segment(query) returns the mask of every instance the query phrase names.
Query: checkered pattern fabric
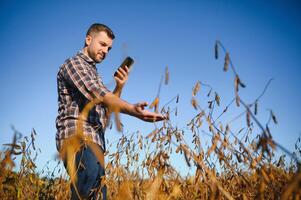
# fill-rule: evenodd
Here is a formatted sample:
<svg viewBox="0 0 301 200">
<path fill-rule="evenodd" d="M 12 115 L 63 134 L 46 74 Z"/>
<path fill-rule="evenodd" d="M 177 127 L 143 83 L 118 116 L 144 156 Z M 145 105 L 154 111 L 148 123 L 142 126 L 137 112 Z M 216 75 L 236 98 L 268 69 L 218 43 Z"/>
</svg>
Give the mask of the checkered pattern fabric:
<svg viewBox="0 0 301 200">
<path fill-rule="evenodd" d="M 57 129 L 56 138 L 57 149 L 60 150 L 63 140 L 73 135 L 76 131 L 76 126 L 79 116 L 85 105 L 95 98 L 95 92 L 101 96 L 104 96 L 109 90 L 105 87 L 101 78 L 97 73 L 96 64 L 92 59 L 87 56 L 80 50 L 75 56 L 66 60 L 65 63 L 61 65 L 57 77 L 58 101 L 58 115 L 56 121 L 56 125 Z M 93 141 L 101 146 L 105 150 L 104 132 L 107 122 L 107 109 L 101 104 L 93 107 L 90 111 L 86 121 L 84 121 L 84 135 L 91 137 Z"/>
</svg>

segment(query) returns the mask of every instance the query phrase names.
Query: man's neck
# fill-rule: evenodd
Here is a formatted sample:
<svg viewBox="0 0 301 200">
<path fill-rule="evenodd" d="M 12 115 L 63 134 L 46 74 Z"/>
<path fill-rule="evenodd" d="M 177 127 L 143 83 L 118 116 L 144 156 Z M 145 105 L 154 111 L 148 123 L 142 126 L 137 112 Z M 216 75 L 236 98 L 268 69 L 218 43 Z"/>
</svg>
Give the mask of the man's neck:
<svg viewBox="0 0 301 200">
<path fill-rule="evenodd" d="M 89 53 L 88 55 L 87 47 L 84 47 L 82 50 L 83 54 L 90 58 Z"/>
</svg>

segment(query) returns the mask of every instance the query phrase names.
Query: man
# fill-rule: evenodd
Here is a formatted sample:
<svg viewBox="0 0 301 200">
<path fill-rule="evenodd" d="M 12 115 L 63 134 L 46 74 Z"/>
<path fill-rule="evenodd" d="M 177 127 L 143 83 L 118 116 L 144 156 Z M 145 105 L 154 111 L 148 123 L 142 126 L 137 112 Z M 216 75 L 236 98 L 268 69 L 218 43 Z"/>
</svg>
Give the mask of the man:
<svg viewBox="0 0 301 200">
<path fill-rule="evenodd" d="M 115 37 L 111 29 L 105 25 L 101 24 L 93 24 L 88 30 L 86 35 L 84 48 L 73 57 L 66 60 L 64 64 L 60 67 L 57 78 L 58 90 L 58 116 L 56 120 L 57 133 L 56 138 L 57 148 L 60 152 L 65 141 L 74 136 L 77 131 L 77 124 L 79 120 L 79 116 L 86 104 L 96 99 L 101 99 L 100 103 L 96 105 L 90 110 L 87 118 L 83 123 L 83 135 L 88 136 L 97 147 L 103 152 L 105 151 L 104 131 L 107 124 L 107 118 L 109 110 L 117 110 L 121 112 L 138 118 L 145 121 L 150 122 L 160 121 L 166 119 L 162 115 L 145 110 L 146 102 L 131 104 L 119 98 L 121 94 L 123 87 L 127 80 L 129 71 L 127 67 L 118 69 L 117 74 L 114 78 L 116 82 L 116 87 L 112 93 L 104 86 L 101 77 L 97 74 L 96 64 L 102 62 L 105 58 L 112 46 L 113 41 Z M 100 185 L 100 180 L 104 173 L 104 166 L 100 164 L 92 150 L 88 145 L 83 144 L 74 157 L 76 168 L 76 174 L 77 180 L 75 184 L 71 184 L 71 199 L 97 199 L 97 192 Z M 101 187 L 103 199 L 106 199 L 106 187 Z M 65 167 L 67 168 L 66 160 L 64 160 Z M 66 148 L 72 148 L 67 146 Z"/>
</svg>

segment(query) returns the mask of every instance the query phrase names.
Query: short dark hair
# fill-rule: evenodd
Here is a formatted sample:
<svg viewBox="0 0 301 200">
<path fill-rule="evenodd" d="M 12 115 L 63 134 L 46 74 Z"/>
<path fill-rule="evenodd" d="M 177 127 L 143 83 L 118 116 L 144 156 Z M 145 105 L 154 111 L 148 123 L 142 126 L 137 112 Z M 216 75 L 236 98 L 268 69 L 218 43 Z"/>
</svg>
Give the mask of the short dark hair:
<svg viewBox="0 0 301 200">
<path fill-rule="evenodd" d="M 91 35 L 93 33 L 97 33 L 103 31 L 107 33 L 108 37 L 111 37 L 109 38 L 114 39 L 115 37 L 115 36 L 112 30 L 107 26 L 103 24 L 97 23 L 95 23 L 91 25 L 88 30 L 86 34 L 86 36 Z"/>
</svg>

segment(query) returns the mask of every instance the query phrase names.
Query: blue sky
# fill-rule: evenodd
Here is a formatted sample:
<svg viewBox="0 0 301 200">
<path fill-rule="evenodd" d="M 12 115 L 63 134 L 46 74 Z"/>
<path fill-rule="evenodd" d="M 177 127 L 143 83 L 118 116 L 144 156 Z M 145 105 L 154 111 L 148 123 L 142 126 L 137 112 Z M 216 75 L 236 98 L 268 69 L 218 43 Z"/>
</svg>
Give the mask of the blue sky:
<svg viewBox="0 0 301 200">
<path fill-rule="evenodd" d="M 265 95 L 261 98 L 259 119 L 264 123 L 268 120 L 268 109 L 272 109 L 278 118 L 279 124 L 271 127 L 274 139 L 291 151 L 301 131 L 300 120 L 301 109 L 300 105 L 301 99 L 300 89 L 301 63 L 300 57 L 301 51 L 301 16 L 300 12 L 301 4 L 296 1 L 221 1 L 176 0 L 160 1 L 140 1 L 136 0 L 122 1 L 26 1 L 1 0 L 0 5 L 0 19 L 2 44 L 0 48 L 1 62 L 0 87 L 2 94 L 0 100 L 0 143 L 7 143 L 11 141 L 13 132 L 10 126 L 12 125 L 24 135 L 29 135 L 33 127 L 38 132 L 37 145 L 43 150 L 38 159 L 38 166 L 41 167 L 55 156 L 55 120 L 57 113 L 56 75 L 59 67 L 65 59 L 73 55 L 82 48 L 86 31 L 91 24 L 97 22 L 106 24 L 112 28 L 116 36 L 111 52 L 103 63 L 98 65 L 98 70 L 102 75 L 104 82 L 112 90 L 114 86 L 112 75 L 127 54 L 135 58 L 135 64 L 122 96 L 126 100 L 133 103 L 143 100 L 151 102 L 156 95 L 161 76 L 168 65 L 170 73 L 170 84 L 161 88 L 161 101 L 166 102 L 178 94 L 180 95 L 179 116 L 172 118 L 174 125 L 184 126 L 195 113 L 190 104 L 192 86 L 198 81 L 210 84 L 221 96 L 222 106 L 228 105 L 233 96 L 233 74 L 223 72 L 223 58 L 215 61 L 213 48 L 216 39 L 220 40 L 227 48 L 241 78 L 248 87 L 241 92 L 242 97 L 251 104 L 259 95 L 270 78 L 274 78 Z M 153 130 L 155 126 L 126 116 L 121 116 L 128 132 L 142 131 L 145 136 Z M 113 141 L 121 136 L 115 129 L 107 132 L 106 137 Z M 204 93 L 198 97 L 205 107 Z"/>
</svg>

